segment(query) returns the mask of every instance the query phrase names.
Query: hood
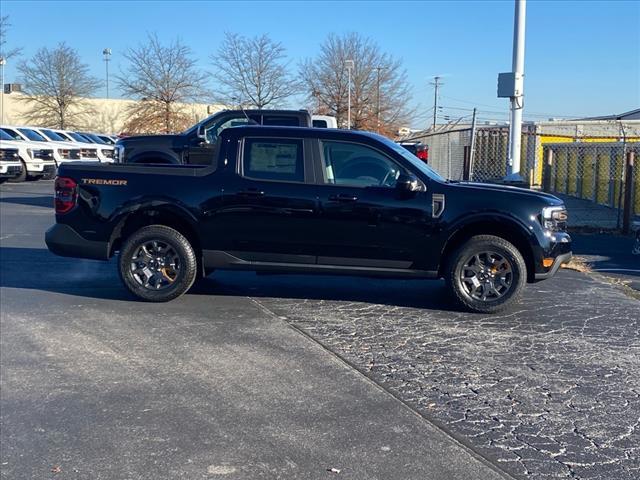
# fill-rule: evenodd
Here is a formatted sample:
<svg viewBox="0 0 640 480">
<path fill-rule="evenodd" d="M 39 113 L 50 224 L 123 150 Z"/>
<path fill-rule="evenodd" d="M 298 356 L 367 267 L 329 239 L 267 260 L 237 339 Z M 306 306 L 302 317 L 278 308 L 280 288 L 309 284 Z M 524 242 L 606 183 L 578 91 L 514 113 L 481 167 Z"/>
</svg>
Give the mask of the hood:
<svg viewBox="0 0 640 480">
<path fill-rule="evenodd" d="M 9 140 L 0 140 L 0 146 L 11 148 L 25 149 L 46 150 L 50 150 L 55 147 L 48 145 L 48 142 L 35 142 L 31 141 Z"/>
<path fill-rule="evenodd" d="M 151 141 L 155 143 L 159 141 L 168 143 L 172 141 L 176 138 L 184 136 L 181 134 L 159 134 L 155 135 L 142 135 L 130 136 L 118 139 L 117 144 L 124 144 L 138 142 L 146 142 Z"/>
<path fill-rule="evenodd" d="M 500 192 L 508 196 L 513 195 L 531 197 L 545 202 L 551 205 L 562 205 L 563 201 L 554 195 L 544 192 L 524 188 L 505 185 L 474 182 L 453 182 L 447 184 L 455 189 L 475 190 L 479 193 L 483 193 Z"/>
</svg>

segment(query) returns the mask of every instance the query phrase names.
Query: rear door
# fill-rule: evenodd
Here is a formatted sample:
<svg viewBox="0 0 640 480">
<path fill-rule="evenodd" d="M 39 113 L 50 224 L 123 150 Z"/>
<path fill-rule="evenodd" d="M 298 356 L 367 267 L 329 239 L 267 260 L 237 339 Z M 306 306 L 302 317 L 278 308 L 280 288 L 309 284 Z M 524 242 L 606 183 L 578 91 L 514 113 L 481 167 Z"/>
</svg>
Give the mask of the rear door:
<svg viewBox="0 0 640 480">
<path fill-rule="evenodd" d="M 216 238 L 216 247 L 244 260 L 287 263 L 315 263 L 315 253 L 308 234 L 314 223 L 317 203 L 315 195 L 314 174 L 311 158 L 311 141 L 303 138 L 277 138 L 257 135 L 243 138 L 238 143 L 236 171 L 225 178 L 222 205 L 217 211 L 210 230 Z"/>
</svg>

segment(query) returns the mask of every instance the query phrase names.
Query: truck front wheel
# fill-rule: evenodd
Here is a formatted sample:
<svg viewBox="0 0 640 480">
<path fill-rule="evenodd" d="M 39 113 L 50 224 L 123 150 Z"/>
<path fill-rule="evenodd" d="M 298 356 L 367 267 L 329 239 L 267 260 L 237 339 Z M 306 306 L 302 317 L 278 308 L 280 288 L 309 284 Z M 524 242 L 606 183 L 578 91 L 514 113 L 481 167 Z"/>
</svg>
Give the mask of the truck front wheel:
<svg viewBox="0 0 640 480">
<path fill-rule="evenodd" d="M 445 275 L 445 279 L 455 301 L 461 306 L 474 312 L 483 313 L 494 313 L 505 309 L 517 301 L 526 282 L 527 275 L 525 262 L 521 254 L 515 246 L 503 238 L 489 235 L 478 235 L 471 238 L 463 244 L 454 252 L 449 260 Z"/>
<path fill-rule="evenodd" d="M 121 249 L 118 265 L 120 276 L 127 289 L 141 299 L 154 302 L 165 302 L 177 298 L 189 290 L 195 281 L 197 272 L 197 261 L 195 253 L 189 241 L 177 231 L 169 227 L 161 225 L 150 225 L 142 228 L 131 235 L 124 243 Z"/>
</svg>

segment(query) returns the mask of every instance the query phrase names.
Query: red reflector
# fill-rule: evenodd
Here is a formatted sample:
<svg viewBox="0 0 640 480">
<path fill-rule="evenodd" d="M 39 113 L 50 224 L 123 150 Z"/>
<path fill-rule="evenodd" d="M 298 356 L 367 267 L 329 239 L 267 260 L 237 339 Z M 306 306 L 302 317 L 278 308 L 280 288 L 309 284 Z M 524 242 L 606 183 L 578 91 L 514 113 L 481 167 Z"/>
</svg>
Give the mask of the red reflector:
<svg viewBox="0 0 640 480">
<path fill-rule="evenodd" d="M 64 177 L 56 177 L 55 184 L 55 196 L 54 205 L 56 214 L 63 214 L 68 212 L 75 206 L 77 199 L 77 183 L 72 178 Z"/>
</svg>

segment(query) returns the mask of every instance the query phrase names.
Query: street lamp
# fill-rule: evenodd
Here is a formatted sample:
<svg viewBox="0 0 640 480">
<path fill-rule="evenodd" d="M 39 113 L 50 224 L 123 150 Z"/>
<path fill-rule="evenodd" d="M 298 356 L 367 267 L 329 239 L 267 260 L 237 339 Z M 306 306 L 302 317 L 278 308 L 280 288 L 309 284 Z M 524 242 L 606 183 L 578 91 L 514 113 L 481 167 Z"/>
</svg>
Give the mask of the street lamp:
<svg viewBox="0 0 640 480">
<path fill-rule="evenodd" d="M 6 63 L 6 58 L 1 56 L 0 57 L 0 82 L 2 97 L 1 96 L 2 101 L 0 105 L 0 123 L 4 125 L 4 97 L 5 93 L 4 86 L 4 67 Z"/>
<path fill-rule="evenodd" d="M 348 71 L 348 111 L 347 128 L 351 130 L 351 71 L 354 67 L 354 60 L 345 60 L 345 66 Z"/>
<path fill-rule="evenodd" d="M 381 70 L 385 69 L 385 67 L 379 66 L 376 67 L 377 73 L 377 93 L 376 97 L 377 101 L 377 133 L 380 133 L 380 109 L 381 111 L 380 104 L 380 74 Z"/>
<path fill-rule="evenodd" d="M 109 99 L 109 70 L 108 66 L 112 52 L 110 48 L 105 48 L 102 53 L 104 58 L 106 70 L 106 98 Z"/>
</svg>

